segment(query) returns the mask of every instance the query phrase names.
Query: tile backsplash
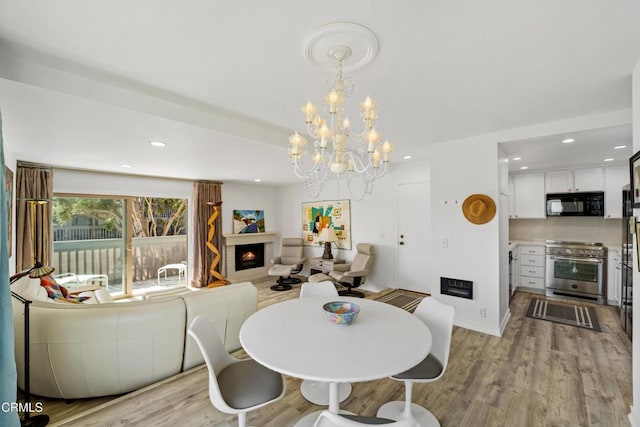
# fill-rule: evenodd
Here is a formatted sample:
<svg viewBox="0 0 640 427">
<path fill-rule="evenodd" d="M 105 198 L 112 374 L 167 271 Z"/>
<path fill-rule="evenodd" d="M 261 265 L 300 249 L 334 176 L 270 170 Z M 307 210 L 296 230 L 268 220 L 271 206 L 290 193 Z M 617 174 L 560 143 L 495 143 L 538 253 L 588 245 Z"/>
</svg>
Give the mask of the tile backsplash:
<svg viewBox="0 0 640 427">
<path fill-rule="evenodd" d="M 622 240 L 622 219 L 587 218 L 571 217 L 561 217 L 557 218 L 537 219 L 509 219 L 509 240 L 533 241 L 540 240 L 558 240 L 573 241 L 600 242 L 615 245 L 620 245 Z"/>
</svg>

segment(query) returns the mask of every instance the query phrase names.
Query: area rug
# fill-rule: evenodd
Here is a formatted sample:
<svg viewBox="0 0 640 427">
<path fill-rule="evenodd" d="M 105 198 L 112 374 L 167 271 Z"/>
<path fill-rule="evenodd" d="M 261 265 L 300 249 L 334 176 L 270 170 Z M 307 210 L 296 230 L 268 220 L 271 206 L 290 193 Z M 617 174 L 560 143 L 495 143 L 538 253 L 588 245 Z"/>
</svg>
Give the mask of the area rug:
<svg viewBox="0 0 640 427">
<path fill-rule="evenodd" d="M 549 301 L 537 298 L 533 298 L 530 302 L 528 309 L 526 313 L 526 317 L 545 320 L 583 328 L 600 332 L 601 331 L 594 307 L 588 307 L 567 303 L 560 303 L 553 301 Z"/>
<path fill-rule="evenodd" d="M 415 292 L 399 289 L 394 289 L 394 290 L 380 297 L 376 298 L 377 301 L 384 302 L 395 306 L 403 309 L 410 312 L 413 312 L 422 299 L 427 295 Z"/>
</svg>

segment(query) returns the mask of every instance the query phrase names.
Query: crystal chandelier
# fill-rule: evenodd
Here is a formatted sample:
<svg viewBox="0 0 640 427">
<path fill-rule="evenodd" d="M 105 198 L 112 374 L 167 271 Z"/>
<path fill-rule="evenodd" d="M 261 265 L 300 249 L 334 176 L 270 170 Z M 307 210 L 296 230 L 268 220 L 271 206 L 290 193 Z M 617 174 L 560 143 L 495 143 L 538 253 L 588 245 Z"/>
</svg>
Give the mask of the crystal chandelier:
<svg viewBox="0 0 640 427">
<path fill-rule="evenodd" d="M 329 55 L 338 63 L 334 81 L 329 82 L 329 89 L 324 99 L 322 112 L 309 101 L 301 108 L 307 129 L 307 136 L 313 141 L 310 148 L 306 137 L 296 132 L 289 137 L 289 154 L 296 176 L 304 180 L 310 196 L 314 198 L 318 197 L 329 177 L 345 178 L 350 196 L 358 201 L 372 193 L 374 181 L 384 176 L 387 172 L 391 154 L 393 147 L 387 140 L 383 140 L 381 133 L 376 128 L 378 115 L 375 101 L 368 95 L 360 105 L 360 116 L 363 126 L 360 131 L 355 131 L 345 113 L 345 100 L 353 91 L 352 81 L 343 77 L 343 62 L 353 53 L 347 45 L 330 48 Z M 352 189 L 352 182 L 355 178 L 362 179 L 362 190 L 355 195 Z M 353 147 L 348 144 L 353 141 Z"/>
</svg>

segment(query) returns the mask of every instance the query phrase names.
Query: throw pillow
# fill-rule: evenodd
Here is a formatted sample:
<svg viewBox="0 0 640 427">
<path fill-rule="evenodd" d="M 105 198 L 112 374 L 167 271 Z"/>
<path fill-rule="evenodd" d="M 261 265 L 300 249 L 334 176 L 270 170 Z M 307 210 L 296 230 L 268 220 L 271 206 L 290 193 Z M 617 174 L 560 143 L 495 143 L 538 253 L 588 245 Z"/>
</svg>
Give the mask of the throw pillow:
<svg viewBox="0 0 640 427">
<path fill-rule="evenodd" d="M 49 298 L 54 299 L 60 299 L 58 298 L 69 300 L 76 302 L 81 302 L 91 298 L 86 296 L 78 297 L 70 296 L 68 290 L 64 286 L 60 286 L 51 276 L 45 276 L 40 278 L 40 285 L 46 289 Z"/>
</svg>

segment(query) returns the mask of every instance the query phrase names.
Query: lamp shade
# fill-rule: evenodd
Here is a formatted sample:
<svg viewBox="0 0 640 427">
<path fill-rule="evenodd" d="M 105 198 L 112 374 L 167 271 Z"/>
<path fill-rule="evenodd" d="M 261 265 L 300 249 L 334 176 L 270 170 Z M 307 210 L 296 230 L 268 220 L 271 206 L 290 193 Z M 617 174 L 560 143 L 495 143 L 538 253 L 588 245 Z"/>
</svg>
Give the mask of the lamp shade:
<svg viewBox="0 0 640 427">
<path fill-rule="evenodd" d="M 43 277 L 49 275 L 55 271 L 55 269 L 56 268 L 45 265 L 38 261 L 36 261 L 35 265 L 32 267 L 29 273 L 29 277 L 32 278 L 38 278 Z"/>
<path fill-rule="evenodd" d="M 338 241 L 338 240 L 337 236 L 333 228 L 329 227 L 327 227 L 323 229 L 322 230 L 318 237 L 318 240 L 322 242 L 334 242 Z"/>
</svg>

